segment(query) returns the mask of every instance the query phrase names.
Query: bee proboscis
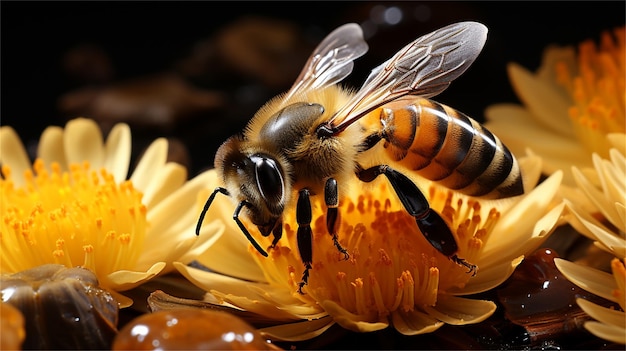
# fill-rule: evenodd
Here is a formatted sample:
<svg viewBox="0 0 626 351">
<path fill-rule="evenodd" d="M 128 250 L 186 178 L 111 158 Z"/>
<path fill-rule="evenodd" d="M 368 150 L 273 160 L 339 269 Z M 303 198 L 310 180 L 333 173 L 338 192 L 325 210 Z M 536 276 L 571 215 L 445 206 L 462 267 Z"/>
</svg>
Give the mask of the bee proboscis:
<svg viewBox="0 0 626 351">
<path fill-rule="evenodd" d="M 253 117 L 242 134 L 230 137 L 219 148 L 215 157 L 215 167 L 221 175 L 225 187 L 216 187 L 201 212 L 196 231 L 198 235 L 204 217 L 218 192 L 230 196 L 236 203 L 233 219 L 253 246 L 266 257 L 268 253 L 256 241 L 239 217 L 244 209 L 248 217 L 263 236 L 273 235 L 271 249 L 277 244 L 283 233 L 282 215 L 287 206 L 295 206 L 298 250 L 304 266 L 299 292 L 307 283 L 313 255 L 311 226 L 312 214 L 310 197 L 322 195 L 326 206 L 326 224 L 335 246 L 347 258 L 349 254 L 339 242 L 337 234 L 338 203 L 342 195 L 342 185 L 355 180 L 370 182 L 380 175 L 385 175 L 407 212 L 415 218 L 418 227 L 432 246 L 448 258 L 475 274 L 477 267 L 457 256 L 458 246 L 453 233 L 439 214 L 431 209 L 427 199 L 411 179 L 389 165 L 397 166 L 464 194 L 477 197 L 498 198 L 517 196 L 524 192 L 520 170 L 516 159 L 500 140 L 477 122 L 458 111 L 428 99 L 443 91 L 472 64 L 481 51 L 486 39 L 487 28 L 478 22 L 461 22 L 446 26 L 411 42 L 387 61 L 374 69 L 358 91 L 353 92 L 338 85 L 352 70 L 354 61 L 369 49 L 357 24 L 346 24 L 333 31 L 317 46 L 290 90 L 266 103 Z M 389 164 L 372 164 L 365 151 L 376 151 L 384 154 Z"/>
</svg>

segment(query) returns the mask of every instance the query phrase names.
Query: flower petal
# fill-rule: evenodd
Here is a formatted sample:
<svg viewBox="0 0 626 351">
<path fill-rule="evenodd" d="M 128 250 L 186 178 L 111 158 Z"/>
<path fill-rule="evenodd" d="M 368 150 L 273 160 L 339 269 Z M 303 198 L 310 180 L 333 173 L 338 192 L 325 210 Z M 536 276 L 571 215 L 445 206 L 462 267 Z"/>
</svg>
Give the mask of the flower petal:
<svg viewBox="0 0 626 351">
<path fill-rule="evenodd" d="M 335 322 L 343 327 L 343 328 L 357 332 L 370 332 L 384 329 L 388 327 L 389 323 L 385 320 L 375 321 L 370 321 L 372 320 L 371 316 L 363 316 L 354 314 L 348 311 L 333 301 L 329 300 L 325 300 L 320 303 L 324 310 L 332 317 Z"/>
<path fill-rule="evenodd" d="M 66 124 L 64 138 L 64 148 L 68 164 L 76 163 L 81 164 L 87 160 L 93 169 L 97 170 L 103 167 L 104 157 L 104 147 L 102 133 L 95 121 L 84 118 L 77 118 L 70 121 Z"/>
<path fill-rule="evenodd" d="M 506 259 L 499 262 L 487 262 L 481 261 L 477 275 L 471 278 L 465 286 L 461 288 L 449 289 L 445 292 L 458 296 L 470 295 L 484 292 L 493 288 L 499 285 L 505 281 L 511 276 L 515 269 L 523 260 L 524 256 L 523 255 L 510 260 Z"/>
<path fill-rule="evenodd" d="M 13 175 L 13 181 L 16 186 L 20 186 L 24 184 L 24 179 L 23 175 L 25 171 L 31 169 L 31 162 L 22 142 L 18 135 L 12 127 L 4 126 L 0 128 L 0 163 L 8 165 L 11 169 Z"/>
<path fill-rule="evenodd" d="M 55 126 L 50 126 L 45 129 L 40 138 L 38 146 L 37 157 L 43 160 L 44 164 L 48 166 L 54 162 L 58 163 L 62 170 L 66 171 L 69 169 L 65 153 L 63 137 L 63 128 Z"/>
<path fill-rule="evenodd" d="M 115 181 L 119 183 L 127 179 L 131 156 L 131 148 L 132 148 L 130 127 L 124 123 L 119 123 L 114 126 L 108 135 L 105 146 L 105 153 L 104 166 L 114 177 Z"/>
<path fill-rule="evenodd" d="M 566 200 L 567 205 L 574 217 L 569 220 L 573 227 L 577 229 L 582 234 L 600 242 L 603 244 L 600 248 L 604 247 L 610 251 L 607 251 L 619 257 L 626 257 L 626 240 L 614 234 L 606 227 L 587 212 L 578 210 L 572 203 Z M 615 207 L 619 209 L 619 205 Z"/>
<path fill-rule="evenodd" d="M 555 258 L 554 262 L 559 271 L 570 281 L 581 288 L 587 291 L 611 301 L 618 302 L 611 292 L 618 287 L 617 286 L 615 280 L 611 274 L 586 266 L 578 264 L 559 258 Z"/>
<path fill-rule="evenodd" d="M 166 164 L 168 148 L 168 141 L 164 138 L 159 138 L 154 141 L 151 144 L 145 151 L 137 165 L 130 179 L 135 187 L 143 192 L 148 188 L 153 179 L 154 174 Z"/>
<path fill-rule="evenodd" d="M 443 322 L 453 325 L 464 325 L 482 322 L 493 314 L 497 307 L 495 303 L 491 301 L 469 299 L 452 296 L 439 296 L 437 303 L 434 307 L 428 306 L 424 307 L 425 311 L 431 316 L 436 318 Z"/>
<path fill-rule="evenodd" d="M 531 115 L 523 106 L 511 104 L 496 104 L 488 107 L 485 111 L 487 121 L 485 125 L 490 131 L 497 135 L 508 148 L 517 156 L 523 155 L 528 148 L 543 158 L 543 171 L 547 174 L 551 174 L 558 170 L 569 170 L 573 164 L 582 167 L 592 167 L 591 160 L 585 157 L 581 159 L 580 155 L 588 154 L 587 150 L 574 138 L 569 138 L 550 132 L 534 122 Z M 564 176 L 564 183 L 574 185 L 574 180 L 568 171 Z"/>
<path fill-rule="evenodd" d="M 614 148 L 618 150 L 622 155 L 626 155 L 626 134 L 622 133 L 610 133 L 606 136 L 611 146 L 611 148 Z"/>
<path fill-rule="evenodd" d="M 416 335 L 434 332 L 439 328 L 444 325 L 444 323 L 426 314 L 416 310 L 405 312 L 401 310 L 396 310 L 392 315 L 392 322 L 395 329 L 400 333 L 404 335 Z"/>
<path fill-rule="evenodd" d="M 263 336 L 273 340 L 290 341 L 294 342 L 299 341 L 308 340 L 318 336 L 325 332 L 329 328 L 334 324 L 334 320 L 328 316 L 326 317 L 308 321 L 292 323 L 257 329 Z"/>
<path fill-rule="evenodd" d="M 166 164 L 153 175 L 150 184 L 144 189 L 143 203 L 149 208 L 153 207 L 183 185 L 187 178 L 187 170 L 183 165 L 171 162 Z"/>
<path fill-rule="evenodd" d="M 622 328 L 597 322 L 592 321 L 584 322 L 584 327 L 591 333 L 596 336 L 605 340 L 611 341 L 617 343 L 626 344 L 626 338 L 623 326 Z"/>
<path fill-rule="evenodd" d="M 157 262 L 145 272 L 143 272 L 124 270 L 116 271 L 110 274 L 106 277 L 108 281 L 106 286 L 111 286 L 111 289 L 118 291 L 122 291 L 131 289 L 152 278 L 161 272 L 165 266 L 165 262 Z"/>
<path fill-rule="evenodd" d="M 251 286 L 256 286 L 261 289 L 266 289 L 268 285 L 266 284 L 246 281 L 217 273 L 209 272 L 188 266 L 178 262 L 173 262 L 174 266 L 178 271 L 195 285 L 206 291 L 210 291 L 218 288 L 223 291 L 228 291 L 230 294 L 252 298 L 258 298 L 258 294 L 250 289 Z"/>
<path fill-rule="evenodd" d="M 582 298 L 577 298 L 576 301 L 580 308 L 587 314 L 594 319 L 602 323 L 620 327 L 622 331 L 626 330 L 626 315 L 624 311 L 616 310 L 612 308 L 608 308 L 600 306 Z"/>
<path fill-rule="evenodd" d="M 530 253 L 547 237 L 559 222 L 564 208 L 564 203 L 557 204 L 546 215 L 545 211 L 552 205 L 553 198 L 559 187 L 563 173 L 558 171 L 545 180 L 510 209 L 504 213 L 494 228 L 492 235 L 487 243 L 481 256 L 481 261 L 499 261 L 498 256 L 508 253 L 516 255 L 520 253 Z M 493 235 L 506 235 L 507 240 L 496 240 Z M 513 253 L 509 248 L 516 248 Z"/>
<path fill-rule="evenodd" d="M 570 138 L 574 137 L 574 131 L 569 119 L 567 112 L 572 103 L 565 90 L 552 84 L 546 84 L 547 81 L 537 77 L 523 67 L 514 63 L 507 65 L 507 70 L 513 87 L 517 95 L 524 104 L 529 110 L 535 121 L 555 134 Z"/>
</svg>

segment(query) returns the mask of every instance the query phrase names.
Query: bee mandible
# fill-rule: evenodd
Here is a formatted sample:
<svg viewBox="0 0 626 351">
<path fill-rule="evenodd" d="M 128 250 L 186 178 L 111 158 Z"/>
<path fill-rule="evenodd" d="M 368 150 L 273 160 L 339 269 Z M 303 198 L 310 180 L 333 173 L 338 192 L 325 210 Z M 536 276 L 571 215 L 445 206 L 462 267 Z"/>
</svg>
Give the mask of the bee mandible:
<svg viewBox="0 0 626 351">
<path fill-rule="evenodd" d="M 411 172 L 466 195 L 487 198 L 503 198 L 524 194 L 523 183 L 517 160 L 500 140 L 477 122 L 460 112 L 429 99 L 443 91 L 472 64 L 479 54 L 486 40 L 487 28 L 478 22 L 461 22 L 446 26 L 411 42 L 384 63 L 374 69 L 357 92 L 344 88 L 337 84 L 352 72 L 354 61 L 368 50 L 360 27 L 354 23 L 343 25 L 332 32 L 317 46 L 290 90 L 266 103 L 250 121 L 241 135 L 232 136 L 221 145 L 215 156 L 215 167 L 222 177 L 224 187 L 217 187 L 209 197 L 199 217 L 196 235 L 216 195 L 220 193 L 231 197 L 236 204 L 233 219 L 253 246 L 266 257 L 268 253 L 257 242 L 240 218 L 243 211 L 263 236 L 273 235 L 270 250 L 279 242 L 283 231 L 282 215 L 285 209 L 295 205 L 298 250 L 304 266 L 299 292 L 307 283 L 312 263 L 311 196 L 323 196 L 326 207 L 326 226 L 336 248 L 347 258 L 349 254 L 342 246 L 337 235 L 339 201 L 347 184 L 356 180 L 371 182 L 381 174 L 386 177 L 406 210 L 415 219 L 420 231 L 434 248 L 454 262 L 467 268 L 469 273 L 476 273 L 476 266 L 457 256 L 458 246 L 453 233 L 441 216 L 431 208 L 427 199 L 416 185 L 405 173 Z M 372 164 L 372 151 L 384 155 L 385 164 Z M 394 168 L 404 168 L 404 173 Z"/>
</svg>

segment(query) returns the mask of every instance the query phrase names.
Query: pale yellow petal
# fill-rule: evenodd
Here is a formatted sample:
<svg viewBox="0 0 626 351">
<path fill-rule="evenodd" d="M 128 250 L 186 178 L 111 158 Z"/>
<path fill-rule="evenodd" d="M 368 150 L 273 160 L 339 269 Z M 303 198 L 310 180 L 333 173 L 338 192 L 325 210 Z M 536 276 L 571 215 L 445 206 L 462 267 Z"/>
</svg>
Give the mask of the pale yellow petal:
<svg viewBox="0 0 626 351">
<path fill-rule="evenodd" d="M 626 240 L 614 234 L 606 227 L 587 212 L 583 211 L 578 211 L 576 207 L 568 201 L 566 203 L 573 217 L 570 217 L 569 221 L 576 230 L 582 234 L 592 239 L 600 242 L 607 248 L 609 252 L 619 257 L 626 257 Z M 620 205 L 616 205 L 616 210 L 624 209 Z"/>
<path fill-rule="evenodd" d="M 97 170 L 103 167 L 104 157 L 105 154 L 102 133 L 96 122 L 90 119 L 82 118 L 78 118 L 69 121 L 65 126 L 64 141 L 64 148 L 68 164 L 76 163 L 81 164 L 85 161 L 89 161 L 91 168 Z"/>
<path fill-rule="evenodd" d="M 161 272 L 165 266 L 165 262 L 157 262 L 145 272 L 125 270 L 121 270 L 111 273 L 106 277 L 108 286 L 110 285 L 112 290 L 119 291 L 124 291 L 135 287 L 152 278 Z"/>
<path fill-rule="evenodd" d="M 610 133 L 606 136 L 608 140 L 611 145 L 611 147 L 617 149 L 622 155 L 626 155 L 626 134 L 622 133 Z"/>
<path fill-rule="evenodd" d="M 105 153 L 104 166 L 113 176 L 117 183 L 121 182 L 127 179 L 130 164 L 132 144 L 130 127 L 124 123 L 119 123 L 114 126 L 108 136 L 105 145 Z"/>
<path fill-rule="evenodd" d="M 556 69 L 557 63 L 565 65 L 569 72 L 578 72 L 578 61 L 575 48 L 572 46 L 565 46 L 549 45 L 543 52 L 540 66 L 536 73 L 537 77 L 547 84 L 557 85 L 557 74 Z"/>
<path fill-rule="evenodd" d="M 25 171 L 31 169 L 31 162 L 20 138 L 13 128 L 8 126 L 0 127 L 0 163 L 9 166 L 13 175 L 13 181 L 16 186 L 20 186 L 24 184 L 24 179 L 23 175 Z"/>
<path fill-rule="evenodd" d="M 132 299 L 125 296 L 117 292 L 112 290 L 108 290 L 108 291 L 113 297 L 117 302 L 120 309 L 125 308 L 132 306 L 134 302 Z"/>
<path fill-rule="evenodd" d="M 357 332 L 370 332 L 380 330 L 387 328 L 389 324 L 386 318 L 379 320 L 373 320 L 371 316 L 363 316 L 354 314 L 348 311 L 335 302 L 330 300 L 327 300 L 319 302 L 323 308 L 334 320 L 339 325 L 346 329 Z"/>
<path fill-rule="evenodd" d="M 486 261 L 492 260 L 497 261 L 497 256 L 502 256 L 505 252 L 516 256 L 520 253 L 529 253 L 541 243 L 560 221 L 564 206 L 563 202 L 550 209 L 552 201 L 560 185 L 562 172 L 557 172 L 545 180 L 529 193 L 524 196 L 520 201 L 504 213 L 494 228 L 489 240 L 486 244 L 480 259 Z M 507 236 L 498 241 L 497 235 Z"/>
<path fill-rule="evenodd" d="M 593 303 L 589 301 L 582 298 L 577 298 L 576 301 L 577 303 L 584 312 L 594 319 L 602 323 L 619 327 L 626 333 L 626 315 L 624 311 L 620 311 L 612 308 L 607 308 Z"/>
<path fill-rule="evenodd" d="M 58 163 L 62 170 L 66 171 L 69 170 L 65 153 L 63 137 L 63 128 L 56 126 L 50 126 L 45 129 L 42 134 L 39 141 L 37 153 L 37 157 L 43 160 L 45 165 L 48 167 L 54 162 Z"/>
<path fill-rule="evenodd" d="M 160 202 L 182 186 L 185 182 L 187 178 L 187 170 L 183 165 L 171 162 L 166 164 L 152 175 L 153 179 L 144 190 L 143 202 L 149 209 L 155 206 Z"/>
<path fill-rule="evenodd" d="M 504 144 L 518 157 L 525 154 L 528 149 L 542 158 L 543 173 L 551 174 L 559 170 L 565 170 L 564 179 L 564 184 L 575 185 L 573 178 L 568 172 L 573 164 L 582 167 L 591 167 L 592 163 L 590 157 L 580 157 L 589 153 L 577 140 L 556 134 L 542 127 L 532 120 L 530 113 L 522 106 L 511 104 L 496 104 L 488 107 L 485 112 L 487 120 L 486 127 L 501 139 Z"/>
<path fill-rule="evenodd" d="M 451 325 L 462 325 L 478 323 L 483 321 L 492 315 L 495 311 L 497 307 L 494 302 L 485 300 L 477 300 L 451 296 L 439 296 L 436 306 L 425 306 L 424 309 L 429 315 Z"/>
<path fill-rule="evenodd" d="M 329 328 L 334 324 L 334 320 L 328 316 L 323 318 L 307 321 L 283 324 L 271 327 L 262 328 L 258 329 L 262 336 L 275 340 L 288 341 L 294 342 L 308 340 L 318 336 L 325 332 Z"/>
<path fill-rule="evenodd" d="M 554 262 L 559 271 L 570 281 L 581 288 L 587 291 L 611 301 L 618 302 L 611 292 L 618 287 L 617 286 L 615 280 L 611 274 L 586 266 L 574 263 L 557 257 Z"/>
<path fill-rule="evenodd" d="M 444 323 L 426 314 L 416 310 L 405 312 L 401 310 L 397 310 L 392 313 L 392 323 L 394 328 L 400 333 L 404 335 L 416 335 L 434 332 L 445 324 Z"/>
<path fill-rule="evenodd" d="M 204 290 L 209 291 L 217 289 L 221 291 L 226 291 L 233 295 L 243 296 L 252 299 L 258 299 L 258 293 L 250 289 L 250 287 L 255 286 L 262 290 L 267 289 L 269 285 L 261 283 L 247 281 L 227 276 L 217 273 L 210 272 L 187 266 L 179 262 L 174 262 L 174 267 L 195 285 Z"/>
<path fill-rule="evenodd" d="M 135 187 L 143 192 L 145 191 L 153 180 L 153 177 L 156 172 L 163 167 L 167 160 L 168 142 L 166 138 L 159 138 L 152 142 L 141 157 L 130 179 Z"/>
<path fill-rule="evenodd" d="M 494 261 L 482 261 L 478 263 L 478 271 L 477 275 L 471 278 L 463 288 L 456 288 L 447 290 L 446 293 L 447 293 L 459 296 L 470 295 L 484 292 L 493 289 L 508 279 L 513 273 L 515 269 L 523 260 L 524 256 L 523 255 L 517 257 L 512 260 L 505 259 L 498 262 Z"/>
<path fill-rule="evenodd" d="M 180 235 L 195 235 L 195 229 L 188 232 L 181 232 L 187 229 L 190 223 L 196 224 L 199 214 L 196 208 L 196 194 L 205 187 L 205 182 L 212 176 L 206 172 L 204 172 L 187 182 L 173 193 L 152 207 L 147 214 L 147 219 L 152 228 L 169 228 L 172 230 L 180 232 Z"/>
<path fill-rule="evenodd" d="M 574 137 L 574 131 L 569 120 L 567 112 L 572 102 L 564 90 L 537 77 L 523 67 L 514 63 L 507 65 L 507 69 L 511 82 L 511 84 L 517 95 L 530 112 L 536 122 L 553 133 L 570 138 Z"/>
<path fill-rule="evenodd" d="M 584 322 L 584 327 L 591 333 L 599 338 L 621 344 L 626 344 L 626 334 L 624 328 L 614 326 L 592 321 Z"/>
</svg>

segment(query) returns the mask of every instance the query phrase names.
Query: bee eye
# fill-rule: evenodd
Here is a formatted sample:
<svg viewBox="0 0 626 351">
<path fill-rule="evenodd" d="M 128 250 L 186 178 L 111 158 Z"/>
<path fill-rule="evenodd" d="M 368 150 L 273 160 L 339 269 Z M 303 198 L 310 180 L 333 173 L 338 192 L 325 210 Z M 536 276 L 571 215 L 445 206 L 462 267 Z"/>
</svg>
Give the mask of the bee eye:
<svg viewBox="0 0 626 351">
<path fill-rule="evenodd" d="M 283 194 L 284 185 L 282 176 L 278 166 L 274 160 L 263 156 L 255 155 L 250 157 L 250 160 L 255 164 L 255 175 L 258 187 L 262 196 L 268 204 L 282 204 L 284 192 Z"/>
</svg>

